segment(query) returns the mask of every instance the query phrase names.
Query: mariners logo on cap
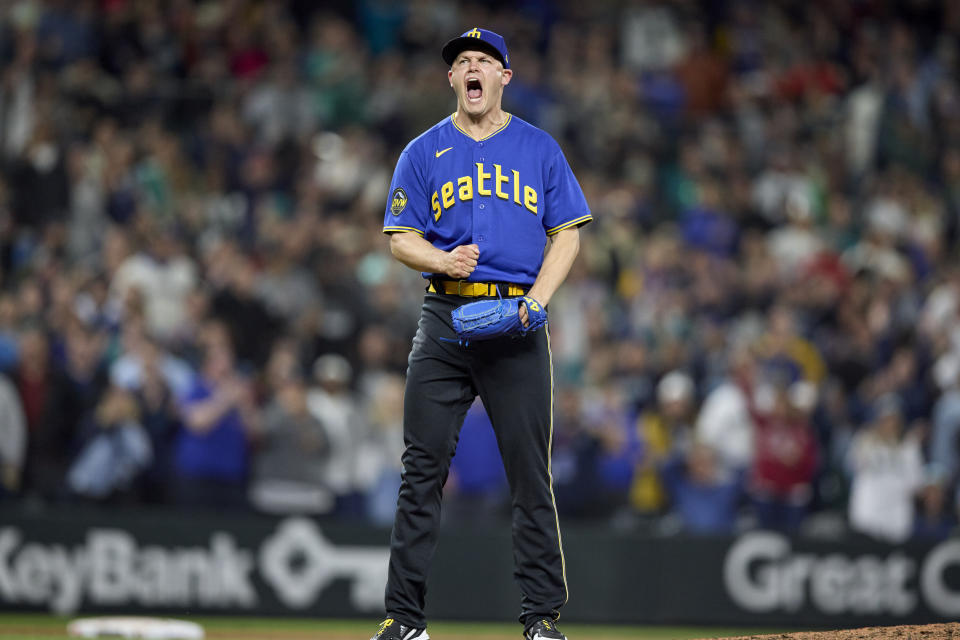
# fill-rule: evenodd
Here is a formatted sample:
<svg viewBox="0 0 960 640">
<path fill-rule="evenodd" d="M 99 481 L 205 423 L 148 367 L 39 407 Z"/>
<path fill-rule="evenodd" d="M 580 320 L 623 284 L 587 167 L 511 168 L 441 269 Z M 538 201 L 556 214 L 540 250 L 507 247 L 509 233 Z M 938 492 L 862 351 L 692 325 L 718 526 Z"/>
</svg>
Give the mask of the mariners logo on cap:
<svg viewBox="0 0 960 640">
<path fill-rule="evenodd" d="M 406 206 L 408 201 L 408 198 L 405 192 L 402 188 L 398 187 L 394 191 L 391 197 L 391 203 L 390 210 L 394 216 L 399 216 Z"/>
<path fill-rule="evenodd" d="M 506 69 L 510 68 L 506 44 L 502 36 L 489 30 L 476 27 L 447 42 L 440 53 L 446 63 L 452 65 L 457 55 L 464 50 L 479 50 L 489 52 L 499 59 Z"/>
</svg>

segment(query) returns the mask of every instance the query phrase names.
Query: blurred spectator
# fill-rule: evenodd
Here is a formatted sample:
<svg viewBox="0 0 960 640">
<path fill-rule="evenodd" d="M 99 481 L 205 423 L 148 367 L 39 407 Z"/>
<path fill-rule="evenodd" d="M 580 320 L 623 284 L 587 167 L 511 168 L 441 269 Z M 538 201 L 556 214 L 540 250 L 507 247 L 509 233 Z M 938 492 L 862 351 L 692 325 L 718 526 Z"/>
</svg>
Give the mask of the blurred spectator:
<svg viewBox="0 0 960 640">
<path fill-rule="evenodd" d="M 384 384 L 388 384 L 396 374 L 405 370 L 406 362 L 404 357 L 399 355 L 403 350 L 386 326 L 377 324 L 366 327 L 360 337 L 358 348 L 358 354 L 361 367 L 358 377 L 358 391 L 365 405 L 376 402 L 380 395 Z"/>
<path fill-rule="evenodd" d="M 927 417 L 932 403 L 926 381 L 921 375 L 922 359 L 926 355 L 923 348 L 918 345 L 904 345 L 896 347 L 886 364 L 864 380 L 861 384 L 860 395 L 863 401 L 868 403 L 883 396 L 892 394 L 902 399 L 902 407 L 906 420 L 910 421 Z"/>
<path fill-rule="evenodd" d="M 375 479 L 366 496 L 368 517 L 374 522 L 388 527 L 394 518 L 400 485 L 401 459 L 404 447 L 402 422 L 404 395 L 404 382 L 402 377 L 396 374 L 389 374 L 380 380 L 375 393 L 364 401 L 372 431 L 367 450 L 370 455 L 367 462 L 378 475 Z"/>
<path fill-rule="evenodd" d="M 479 397 L 469 408 L 460 432 L 455 455 L 451 461 L 449 476 L 443 490 L 445 513 L 459 521 L 470 521 L 476 519 L 483 521 L 492 519 L 505 507 L 509 494 L 502 459 L 493 427 Z"/>
<path fill-rule="evenodd" d="M 379 470 L 361 467 L 361 448 L 366 436 L 366 428 L 356 398 L 350 388 L 353 372 L 349 362 L 340 355 L 327 354 L 319 357 L 314 363 L 312 371 L 315 384 L 308 390 L 307 405 L 309 412 L 326 430 L 330 440 L 330 461 L 326 468 L 326 483 L 336 494 L 336 513 L 348 516 L 361 516 L 365 509 L 363 494 L 375 480 Z"/>
<path fill-rule="evenodd" d="M 852 272 L 861 272 L 896 283 L 902 283 L 914 277 L 909 262 L 899 250 L 897 244 L 905 229 L 907 222 L 906 212 L 898 201 L 886 199 L 878 199 L 870 203 L 864 215 L 867 228 L 866 232 L 858 243 L 843 253 L 843 260 Z"/>
<path fill-rule="evenodd" d="M 316 128 L 317 110 L 308 88 L 298 81 L 296 69 L 292 61 L 282 61 L 276 63 L 267 73 L 268 79 L 259 83 L 248 95 L 243 106 L 243 117 L 253 127 L 257 141 L 270 145 L 307 136 Z"/>
<path fill-rule="evenodd" d="M 293 336 L 285 336 L 278 339 L 272 344 L 269 357 L 265 366 L 259 395 L 275 399 L 283 388 L 288 387 L 291 380 L 303 379 L 302 366 L 302 346 Z"/>
<path fill-rule="evenodd" d="M 932 419 L 929 443 L 929 458 L 945 475 L 945 480 L 955 490 L 960 479 L 960 356 L 953 352 L 947 352 L 938 359 L 933 368 L 933 376 L 941 392 L 932 409 Z"/>
<path fill-rule="evenodd" d="M 552 471 L 555 487 L 555 492 L 559 513 L 576 517 L 590 517 L 598 514 L 598 505 L 594 499 L 599 487 L 598 459 L 600 450 L 600 443 L 584 414 L 582 389 L 575 387 L 559 387 L 556 394 L 557 404 L 554 420 L 554 437 L 552 463 Z"/>
<path fill-rule="evenodd" d="M 85 415 L 92 411 L 108 383 L 108 377 L 105 365 L 106 334 L 96 326 L 88 326 L 77 320 L 71 320 L 66 330 L 64 373 L 72 394 L 78 401 L 78 409 Z"/>
<path fill-rule="evenodd" d="M 672 371 L 663 377 L 657 385 L 657 404 L 652 410 L 643 412 L 638 419 L 637 426 L 642 443 L 643 457 L 636 470 L 630 492 L 630 504 L 641 513 L 659 513 L 667 506 L 667 496 L 660 479 L 660 467 L 669 459 L 686 454 L 693 443 L 693 419 L 696 414 L 695 390 L 692 378 L 684 372 Z"/>
<path fill-rule="evenodd" d="M 662 480 L 670 498 L 674 513 L 683 532 L 704 535 L 730 534 L 734 532 L 742 493 L 743 472 L 726 467 L 710 446 L 696 441 L 687 452 L 678 452 L 665 462 L 661 471 Z"/>
<path fill-rule="evenodd" d="M 300 374 L 294 370 L 286 379 L 278 381 L 275 392 L 264 410 L 258 434 L 258 445 L 252 471 L 250 494 L 253 505 L 260 510 L 271 513 L 302 513 L 316 514 L 329 512 L 334 507 L 334 498 L 326 483 L 327 466 L 331 448 L 329 438 L 323 425 L 307 410 L 307 388 Z"/>
<path fill-rule="evenodd" d="M 10 64 L 4 69 L 2 89 L 5 103 L 9 104 L 3 116 L 3 155 L 7 158 L 13 158 L 19 155 L 26 146 L 35 124 L 37 114 L 34 109 L 38 90 L 36 72 L 38 52 L 39 47 L 34 29 L 36 23 L 25 16 L 29 9 L 15 18 L 19 24 L 9 26 L 17 28 L 11 43 L 12 52 L 8 51 L 6 57 Z"/>
<path fill-rule="evenodd" d="M 150 373 L 158 373 L 162 378 L 163 384 L 179 398 L 187 393 L 193 382 L 194 372 L 186 362 L 174 356 L 162 347 L 162 343 L 148 335 L 143 321 L 131 316 L 124 321 L 121 336 L 121 345 L 122 351 L 110 367 L 110 379 L 112 384 L 134 391 L 141 389 Z"/>
<path fill-rule="evenodd" d="M 811 417 L 818 439 L 818 447 L 821 453 L 817 492 L 814 499 L 819 501 L 818 507 L 835 510 L 844 508 L 848 494 L 849 482 L 847 463 L 849 448 L 857 430 L 858 425 L 852 415 L 850 403 L 839 382 L 835 379 L 828 379 L 821 387 L 819 394 L 819 401 Z"/>
<path fill-rule="evenodd" d="M 9 372 L 14 368 L 19 358 L 17 326 L 19 320 L 16 300 L 10 292 L 0 292 L 0 371 Z"/>
<path fill-rule="evenodd" d="M 776 227 L 769 232 L 767 239 L 770 255 L 776 259 L 781 277 L 789 278 L 814 261 L 825 248 L 823 239 L 814 228 L 812 205 L 809 195 L 804 190 L 797 190 L 788 194 L 786 198 L 786 224 L 780 227 Z"/>
<path fill-rule="evenodd" d="M 686 42 L 686 51 L 683 57 L 677 64 L 676 73 L 684 88 L 685 108 L 686 117 L 692 119 L 708 116 L 717 111 L 726 99 L 727 61 L 708 43 L 708 33 L 703 23 L 692 23 L 689 27 Z"/>
<path fill-rule="evenodd" d="M 140 414 L 140 420 L 149 438 L 152 452 L 151 463 L 141 477 L 141 496 L 146 503 L 168 503 L 170 490 L 168 485 L 174 469 L 174 458 L 181 425 L 176 398 L 185 396 L 189 387 L 183 387 L 178 397 L 178 390 L 172 387 L 168 373 L 164 369 L 166 359 L 158 346 L 147 342 L 142 352 L 143 360 L 136 386 L 127 389 L 134 393 Z"/>
<path fill-rule="evenodd" d="M 719 463 L 733 471 L 742 471 L 752 463 L 754 452 L 754 421 L 749 410 L 750 396 L 754 391 L 756 364 L 755 358 L 747 345 L 735 345 L 730 356 L 730 369 L 728 377 L 705 398 L 695 428 L 696 439 L 713 449 Z"/>
<path fill-rule="evenodd" d="M 683 35 L 680 31 L 676 15 L 666 6 L 644 6 L 632 10 L 625 15 L 620 23 L 622 30 L 621 39 L 626 45 L 623 51 L 624 63 L 635 68 L 662 68 L 674 63 L 679 59 L 684 47 Z"/>
<path fill-rule="evenodd" d="M 196 285 L 196 267 L 192 259 L 184 253 L 184 249 L 170 229 L 149 229 L 150 237 L 144 239 L 145 249 L 130 256 L 118 267 L 110 287 L 120 300 L 126 299 L 131 289 L 137 289 L 143 297 L 145 317 L 148 332 L 161 338 L 168 338 L 176 333 L 184 319 L 184 309 L 187 296 Z"/>
<path fill-rule="evenodd" d="M 768 314 L 767 330 L 760 340 L 759 349 L 765 367 L 774 370 L 785 379 L 780 382 L 790 383 L 804 380 L 816 385 L 822 381 L 826 373 L 823 361 L 815 345 L 801 335 L 796 312 L 785 305 L 779 304 L 772 307 Z"/>
<path fill-rule="evenodd" d="M 211 301 L 211 315 L 229 327 L 232 340 L 235 345 L 237 358 L 246 365 L 261 368 L 266 362 L 272 342 L 278 336 L 279 324 L 277 320 L 257 297 L 256 293 L 257 271 L 250 258 L 238 252 L 234 248 L 228 255 L 227 262 L 224 266 L 226 279 L 225 286 L 216 292 Z"/>
<path fill-rule="evenodd" d="M 957 523 L 956 512 L 950 508 L 949 499 L 950 493 L 943 471 L 935 465 L 927 465 L 924 471 L 924 477 L 918 492 L 918 508 L 912 531 L 912 537 L 916 539 L 938 541 L 947 539 L 955 529 Z"/>
<path fill-rule="evenodd" d="M 311 42 L 307 50 L 306 63 L 307 74 L 316 92 L 316 99 L 319 104 L 319 113 L 323 122 L 330 126 L 338 126 L 359 120 L 364 112 L 362 105 L 364 75 L 363 70 L 363 50 L 358 44 L 353 26 L 341 18 L 331 15 L 319 15 L 311 26 Z"/>
<path fill-rule="evenodd" d="M 269 312 L 290 324 L 298 321 L 302 315 L 321 300 L 320 292 L 306 265 L 306 260 L 310 247 L 310 235 L 313 223 L 305 218 L 286 221 L 275 221 L 271 251 L 266 258 L 265 268 L 258 278 L 256 284 L 257 295 L 265 304 Z"/>
<path fill-rule="evenodd" d="M 256 423 L 252 383 L 237 368 L 231 339 L 225 326 L 214 321 L 207 329 L 202 365 L 191 387 L 180 401 L 183 428 L 177 440 L 172 481 L 174 501 L 183 506 L 215 506 L 223 508 L 237 508 L 246 505 L 246 487 L 250 453 L 250 439 Z"/>
<path fill-rule="evenodd" d="M 899 399 L 891 395 L 876 400 L 870 424 L 864 426 L 854 439 L 849 453 L 849 465 L 852 481 L 849 509 L 850 526 L 853 530 L 892 543 L 902 542 L 910 536 L 914 525 L 914 500 L 923 478 L 923 461 L 920 448 L 920 434 L 916 429 L 904 434 L 903 414 Z"/>
<path fill-rule="evenodd" d="M 13 377 L 23 408 L 28 430 L 27 458 L 24 473 L 24 490 L 30 494 L 49 499 L 55 499 L 62 496 L 64 475 L 73 456 L 78 433 L 78 423 L 83 416 L 82 399 L 74 394 L 64 373 L 51 360 L 49 340 L 42 330 L 36 327 L 30 327 L 21 332 L 19 345 L 20 361 Z"/>
<path fill-rule="evenodd" d="M 719 186 L 714 181 L 703 179 L 695 185 L 697 203 L 682 213 L 681 226 L 684 241 L 689 249 L 702 252 L 715 258 L 731 258 L 736 246 L 738 231 L 737 224 L 723 208 Z"/>
<path fill-rule="evenodd" d="M 31 136 L 20 158 L 11 165 L 9 174 L 11 189 L 11 208 L 15 223 L 22 228 L 31 228 L 40 234 L 53 232 L 62 233 L 69 208 L 69 186 L 65 154 L 57 138 L 52 124 L 45 117 L 34 125 Z"/>
<path fill-rule="evenodd" d="M 816 402 L 816 389 L 810 382 L 800 381 L 790 384 L 784 379 L 776 379 L 775 373 L 773 379 L 766 382 L 758 389 L 755 401 L 749 405 L 756 426 L 754 459 L 747 483 L 747 488 L 755 506 L 759 527 L 796 532 L 807 513 L 813 498 L 813 482 L 818 462 L 817 442 L 810 420 L 810 414 Z"/>
<path fill-rule="evenodd" d="M 14 386 L 6 376 L 0 373 L 0 499 L 16 494 L 20 491 L 21 478 L 27 450 L 27 428 L 20 399 Z"/>
<path fill-rule="evenodd" d="M 629 419 L 623 399 L 624 393 L 620 386 L 612 384 L 602 389 L 596 389 L 586 397 L 584 417 L 590 431 L 598 446 L 594 463 L 597 483 L 591 500 L 593 512 L 596 516 L 614 515 L 629 504 L 629 496 L 636 468 L 643 455 L 643 444 L 636 429 Z"/>
<path fill-rule="evenodd" d="M 136 400 L 129 391 L 114 387 L 110 387 L 82 429 L 81 439 L 83 443 L 67 475 L 67 483 L 71 492 L 84 498 L 101 501 L 109 500 L 130 503 L 136 502 L 138 496 L 136 492 L 138 476 L 147 468 L 152 459 L 152 450 L 149 436 L 141 423 Z"/>
</svg>

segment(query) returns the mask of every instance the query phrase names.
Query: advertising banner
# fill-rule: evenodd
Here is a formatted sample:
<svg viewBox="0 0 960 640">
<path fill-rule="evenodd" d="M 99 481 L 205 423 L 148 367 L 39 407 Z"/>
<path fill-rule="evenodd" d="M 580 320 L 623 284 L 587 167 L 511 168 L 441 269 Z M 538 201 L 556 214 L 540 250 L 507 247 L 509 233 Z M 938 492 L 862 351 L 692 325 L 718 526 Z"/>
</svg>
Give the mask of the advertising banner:
<svg viewBox="0 0 960 640">
<path fill-rule="evenodd" d="M 171 613 L 379 618 L 383 613 L 383 596 L 389 553 L 389 530 L 297 517 L 284 518 L 149 512 L 86 512 L 58 511 L 39 515 L 0 513 L 0 609 L 59 613 Z M 654 537 L 589 528 L 567 528 L 564 543 L 570 598 L 562 619 L 575 622 L 800 625 L 808 627 L 844 627 L 957 620 L 960 616 L 960 539 L 897 547 L 857 540 L 830 542 L 792 538 L 776 532 L 753 531 L 734 538 Z M 518 614 L 520 594 L 514 582 L 509 528 L 479 527 L 444 530 L 429 582 L 428 616 L 433 619 L 510 620 Z"/>
</svg>

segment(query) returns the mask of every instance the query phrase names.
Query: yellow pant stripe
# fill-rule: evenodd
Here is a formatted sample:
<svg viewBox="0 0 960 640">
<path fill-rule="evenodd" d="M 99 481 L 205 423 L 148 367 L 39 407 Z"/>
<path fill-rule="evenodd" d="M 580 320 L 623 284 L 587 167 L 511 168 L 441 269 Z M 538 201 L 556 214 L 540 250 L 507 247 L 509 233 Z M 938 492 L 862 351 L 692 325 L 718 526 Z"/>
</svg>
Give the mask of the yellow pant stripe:
<svg viewBox="0 0 960 640">
<path fill-rule="evenodd" d="M 550 414 L 549 429 L 548 452 L 548 476 L 551 498 L 554 510 L 559 549 L 561 557 L 561 564 L 564 587 L 564 604 L 569 600 L 569 591 L 566 574 L 565 558 L 563 552 L 562 537 L 560 529 L 559 519 L 553 487 L 552 468 L 552 452 L 554 421 L 554 374 L 552 358 L 552 352 L 550 344 L 549 325 L 545 329 L 547 337 L 547 343 L 550 372 Z"/>
</svg>

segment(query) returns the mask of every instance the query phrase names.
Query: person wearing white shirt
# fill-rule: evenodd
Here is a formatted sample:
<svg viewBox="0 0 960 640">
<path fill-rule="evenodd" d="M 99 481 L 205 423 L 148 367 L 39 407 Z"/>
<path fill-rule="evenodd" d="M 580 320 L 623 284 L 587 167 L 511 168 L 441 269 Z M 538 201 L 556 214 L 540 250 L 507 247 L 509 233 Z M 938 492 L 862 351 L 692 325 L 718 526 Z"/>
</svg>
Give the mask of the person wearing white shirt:
<svg viewBox="0 0 960 640">
<path fill-rule="evenodd" d="M 903 434 L 903 418 L 899 402 L 895 397 L 886 396 L 878 399 L 873 421 L 863 427 L 853 440 L 848 456 L 848 466 L 852 474 L 852 484 L 848 506 L 850 526 L 854 531 L 892 543 L 904 542 L 911 534 L 914 521 L 914 497 L 923 480 L 923 461 L 919 434 L 915 429 Z"/>
<path fill-rule="evenodd" d="M 753 392 L 755 361 L 748 346 L 736 346 L 731 355 L 731 370 L 727 379 L 709 393 L 705 399 L 695 425 L 695 438 L 715 451 L 723 467 L 729 470 L 744 470 L 752 463 L 754 452 L 754 439 L 755 425 L 749 409 L 750 401 L 748 394 Z"/>
</svg>

